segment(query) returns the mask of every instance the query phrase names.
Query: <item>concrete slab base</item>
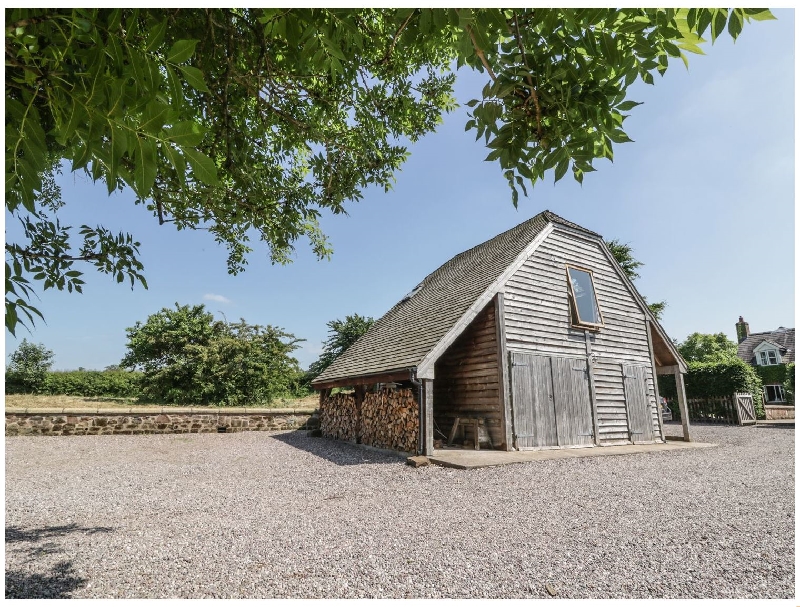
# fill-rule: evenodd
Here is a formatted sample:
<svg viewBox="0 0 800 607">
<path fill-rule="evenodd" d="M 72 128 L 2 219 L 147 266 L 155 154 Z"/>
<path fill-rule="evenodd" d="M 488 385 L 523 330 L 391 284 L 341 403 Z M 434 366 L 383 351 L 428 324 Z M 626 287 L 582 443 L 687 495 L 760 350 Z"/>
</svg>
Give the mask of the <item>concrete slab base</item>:
<svg viewBox="0 0 800 607">
<path fill-rule="evenodd" d="M 441 466 L 462 469 L 471 469 L 546 460 L 621 455 L 688 449 L 717 447 L 712 443 L 688 442 L 671 441 L 666 443 L 639 445 L 628 445 L 565 449 L 552 449 L 525 451 L 515 451 L 507 452 L 503 451 L 445 450 L 434 450 L 433 455 L 429 457 L 430 463 Z"/>
</svg>

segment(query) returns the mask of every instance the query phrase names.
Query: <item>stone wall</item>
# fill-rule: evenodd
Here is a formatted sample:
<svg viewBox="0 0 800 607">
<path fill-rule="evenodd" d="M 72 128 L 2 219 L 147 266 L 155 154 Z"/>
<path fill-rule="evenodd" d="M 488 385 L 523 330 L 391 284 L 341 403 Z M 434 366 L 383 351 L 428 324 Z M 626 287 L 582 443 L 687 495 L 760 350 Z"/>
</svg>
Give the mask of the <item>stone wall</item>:
<svg viewBox="0 0 800 607">
<path fill-rule="evenodd" d="M 73 410 L 44 410 L 6 409 L 6 436 L 29 435 L 42 435 L 155 434 L 290 430 L 312 426 L 316 418 L 310 424 L 314 409 L 255 409 L 233 408 L 220 409 L 208 408 L 192 408 L 188 410 L 150 408 L 146 410 L 91 409 Z"/>
</svg>

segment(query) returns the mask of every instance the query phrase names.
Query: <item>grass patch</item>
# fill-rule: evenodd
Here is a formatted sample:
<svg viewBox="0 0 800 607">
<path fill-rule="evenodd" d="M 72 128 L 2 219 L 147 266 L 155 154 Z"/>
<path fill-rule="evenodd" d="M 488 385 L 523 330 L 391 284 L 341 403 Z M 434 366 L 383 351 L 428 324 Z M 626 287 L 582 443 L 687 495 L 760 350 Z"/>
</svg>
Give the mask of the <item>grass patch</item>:
<svg viewBox="0 0 800 607">
<path fill-rule="evenodd" d="M 16 394 L 12 395 L 5 395 L 5 407 L 34 409 L 39 408 L 55 408 L 72 409 L 95 408 L 116 408 L 161 407 L 179 410 L 186 409 L 190 407 L 208 407 L 203 405 L 193 405 L 179 406 L 140 402 L 135 399 L 110 397 L 88 397 L 57 395 L 33 395 Z M 318 404 L 318 395 L 310 395 L 299 399 L 283 398 L 277 398 L 271 404 L 255 406 L 249 406 L 246 408 L 264 408 L 268 409 L 281 408 L 316 408 Z M 218 407 L 222 410 L 226 407 Z"/>
</svg>

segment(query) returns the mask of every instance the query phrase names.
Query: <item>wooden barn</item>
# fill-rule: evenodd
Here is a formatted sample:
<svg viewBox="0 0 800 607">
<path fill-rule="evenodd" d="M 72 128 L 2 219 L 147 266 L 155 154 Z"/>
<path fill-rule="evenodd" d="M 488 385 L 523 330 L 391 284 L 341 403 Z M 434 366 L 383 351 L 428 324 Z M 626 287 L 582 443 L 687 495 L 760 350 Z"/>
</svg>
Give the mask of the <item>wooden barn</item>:
<svg viewBox="0 0 800 607">
<path fill-rule="evenodd" d="M 409 453 L 433 454 L 434 448 L 460 447 L 508 450 L 565 448 L 665 441 L 656 374 L 672 374 L 676 377 L 685 440 L 690 440 L 683 379 L 687 366 L 599 235 L 547 211 L 447 261 L 407 294 L 311 384 L 320 392 L 321 431 L 328 436 Z M 331 394 L 333 388 L 353 388 Z"/>
</svg>

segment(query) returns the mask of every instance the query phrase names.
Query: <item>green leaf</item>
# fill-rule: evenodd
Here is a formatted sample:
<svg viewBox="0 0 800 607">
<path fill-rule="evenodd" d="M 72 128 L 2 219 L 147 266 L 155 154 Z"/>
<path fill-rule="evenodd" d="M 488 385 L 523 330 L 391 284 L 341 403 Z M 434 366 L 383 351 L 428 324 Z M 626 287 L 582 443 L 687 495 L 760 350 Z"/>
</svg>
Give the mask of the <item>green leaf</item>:
<svg viewBox="0 0 800 607">
<path fill-rule="evenodd" d="M 192 168 L 195 178 L 200 181 L 208 185 L 218 185 L 217 168 L 213 161 L 203 153 L 195 149 L 185 146 L 182 150 Z"/>
<path fill-rule="evenodd" d="M 157 174 L 156 155 L 155 143 L 144 137 L 137 137 L 137 146 L 134 156 L 134 188 L 140 198 L 147 198 L 150 194 Z"/>
<path fill-rule="evenodd" d="M 201 143 L 206 132 L 206 129 L 196 122 L 190 121 L 182 121 L 167 129 L 166 132 L 167 139 L 180 146 L 185 146 L 196 147 Z"/>
<path fill-rule="evenodd" d="M 570 158 L 566 157 L 561 160 L 557 163 L 555 170 L 555 177 L 554 182 L 558 182 L 565 174 L 569 166 L 569 159 Z"/>
<path fill-rule="evenodd" d="M 138 127 L 142 131 L 153 133 L 158 133 L 164 124 L 169 110 L 169 106 L 165 105 L 157 100 L 152 100 L 146 107 L 142 117 L 142 121 Z"/>
<path fill-rule="evenodd" d="M 200 40 L 177 40 L 167 53 L 166 61 L 173 64 L 179 64 L 184 62 L 191 58 L 199 41 Z"/>
<path fill-rule="evenodd" d="M 711 23 L 712 33 L 712 43 L 721 34 L 724 29 L 728 19 L 728 13 L 727 9 L 715 9 L 715 13 Z"/>
<path fill-rule="evenodd" d="M 738 37 L 742 30 L 743 22 L 741 16 L 739 12 L 740 9 L 733 9 L 728 22 L 728 31 L 730 35 L 734 40 Z"/>
<path fill-rule="evenodd" d="M 189 85 L 193 87 L 193 88 L 202 92 L 210 92 L 205 82 L 202 72 L 197 68 L 190 66 L 178 66 Z"/>
<path fill-rule="evenodd" d="M 769 9 L 758 9 L 760 8 L 752 9 L 754 8 L 749 9 L 745 8 L 744 12 L 747 17 L 756 21 L 775 20 L 776 18 Z"/>
<path fill-rule="evenodd" d="M 628 100 L 630 101 L 625 101 L 616 106 L 617 109 L 621 111 L 628 111 L 639 105 L 642 105 L 642 102 L 637 102 Z"/>
<path fill-rule="evenodd" d="M 153 27 L 146 43 L 146 49 L 148 52 L 152 52 L 162 44 L 166 33 L 168 19 L 164 18 L 162 21 Z"/>
</svg>

